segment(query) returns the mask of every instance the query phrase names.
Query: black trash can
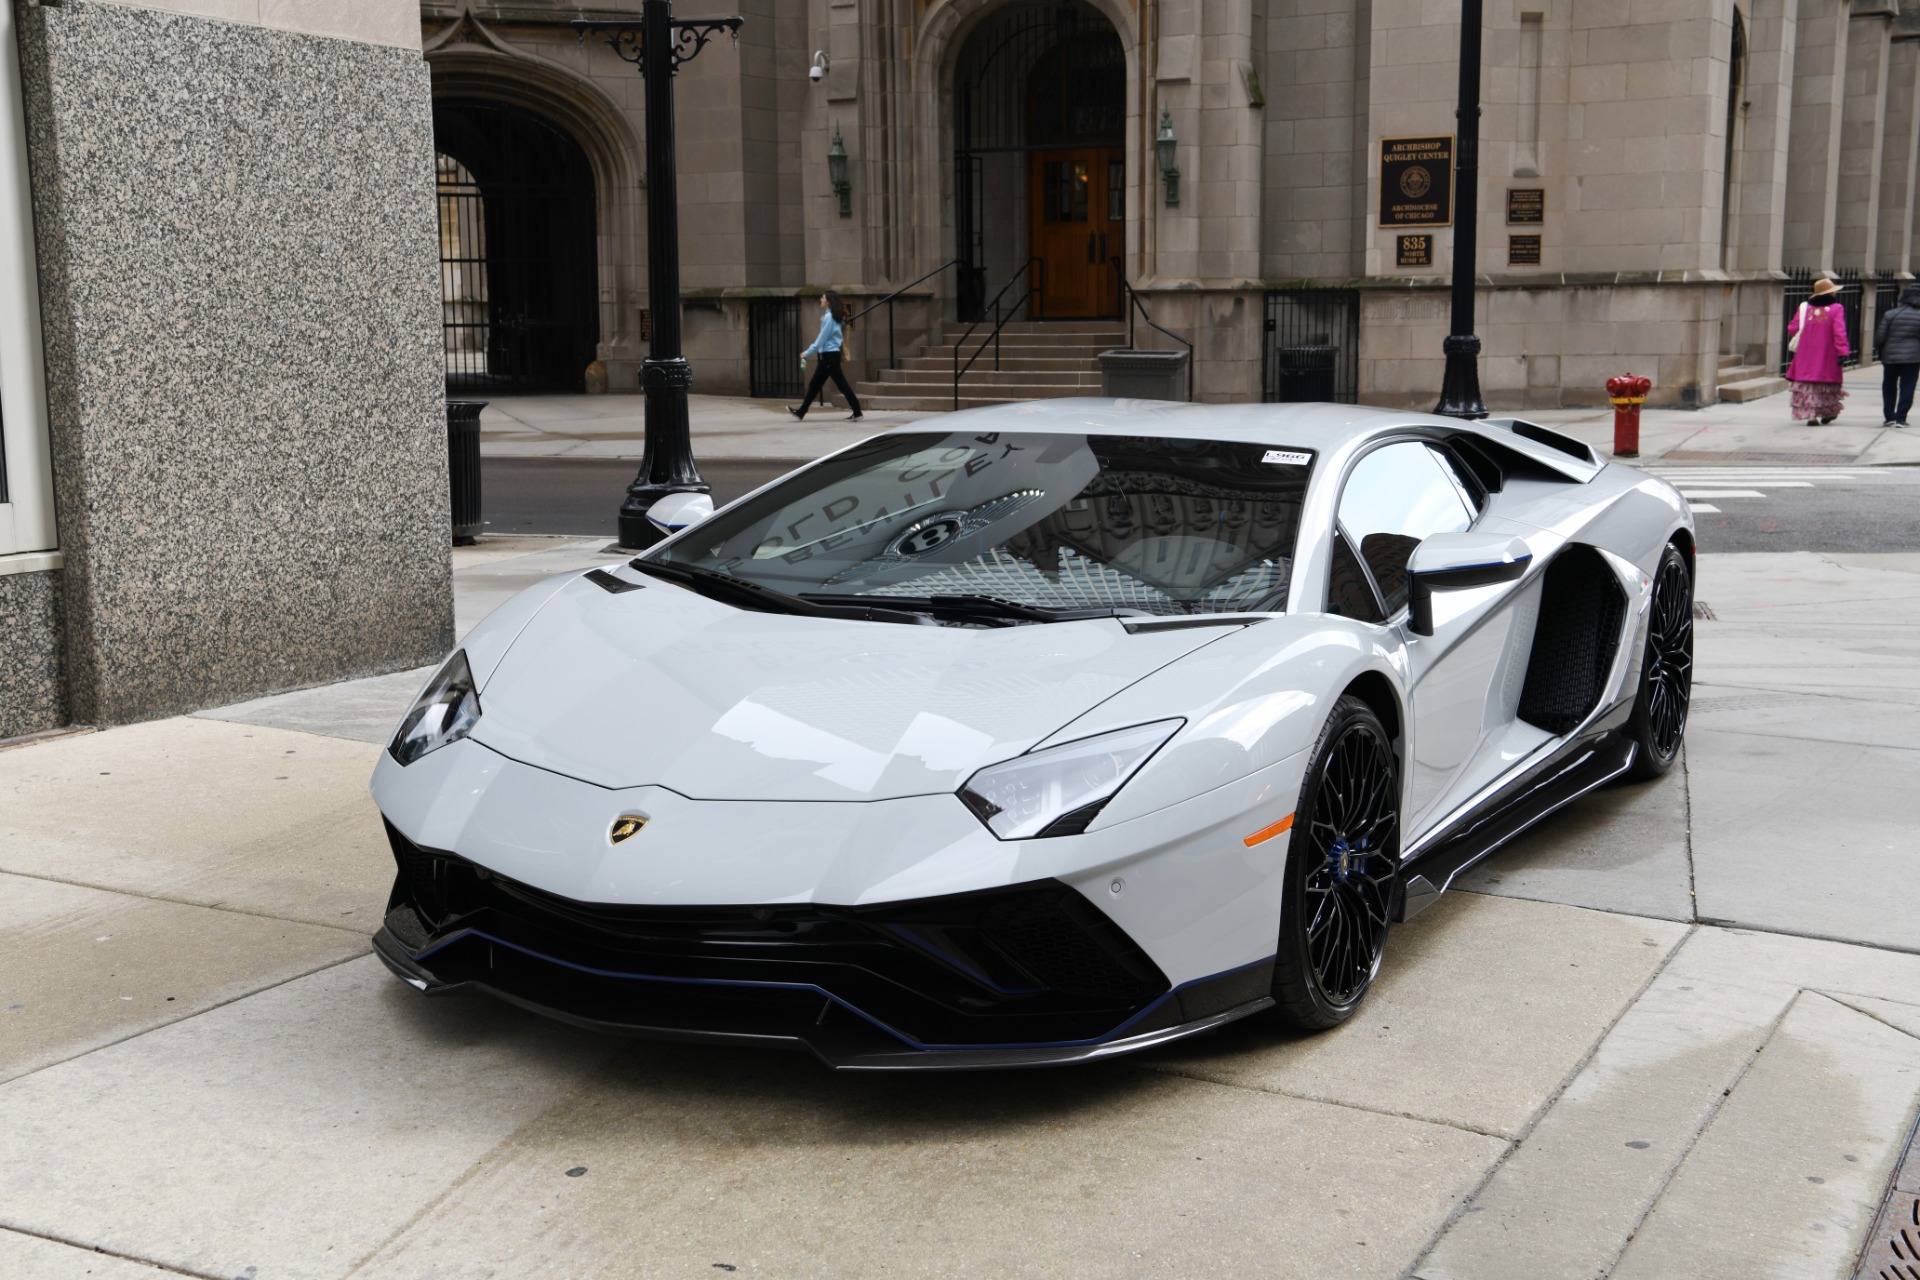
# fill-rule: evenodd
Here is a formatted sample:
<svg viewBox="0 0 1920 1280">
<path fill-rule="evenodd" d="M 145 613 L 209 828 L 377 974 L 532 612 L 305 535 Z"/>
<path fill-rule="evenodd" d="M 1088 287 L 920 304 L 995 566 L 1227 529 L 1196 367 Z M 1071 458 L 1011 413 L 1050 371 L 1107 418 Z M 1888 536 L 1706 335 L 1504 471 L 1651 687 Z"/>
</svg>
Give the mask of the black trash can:
<svg viewBox="0 0 1920 1280">
<path fill-rule="evenodd" d="M 447 416 L 453 545 L 472 545 L 483 530 L 480 448 L 480 417 L 487 401 L 448 400 L 446 404 Z"/>
<path fill-rule="evenodd" d="M 1331 402 L 1336 400 L 1335 373 L 1338 348 L 1330 345 L 1281 346 L 1278 353 L 1279 371 L 1279 401 L 1284 402 Z"/>
</svg>

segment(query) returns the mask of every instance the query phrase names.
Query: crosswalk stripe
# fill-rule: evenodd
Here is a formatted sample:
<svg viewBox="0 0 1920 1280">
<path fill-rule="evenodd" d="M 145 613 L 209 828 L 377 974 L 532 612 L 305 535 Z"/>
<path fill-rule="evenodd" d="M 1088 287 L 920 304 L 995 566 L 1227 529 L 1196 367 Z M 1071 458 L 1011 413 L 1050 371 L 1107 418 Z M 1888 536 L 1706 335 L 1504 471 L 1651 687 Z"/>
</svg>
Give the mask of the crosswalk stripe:
<svg viewBox="0 0 1920 1280">
<path fill-rule="evenodd" d="M 1677 478 L 1711 476 L 1773 476 L 1803 478 L 1856 478 L 1885 472 L 1865 469 L 1852 470 L 1833 468 L 1718 468 L 1690 467 L 1688 468 L 1650 469 L 1650 473 L 1665 478 Z"/>
<path fill-rule="evenodd" d="M 1689 502 L 1689 509 L 1695 514 L 1713 514 L 1722 513 L 1720 508 L 1710 504 Z"/>
<path fill-rule="evenodd" d="M 1705 485 L 1754 485 L 1777 489 L 1792 488 L 1815 488 L 1813 481 L 1799 480 L 1777 480 L 1764 477 L 1728 476 L 1724 477 L 1707 477 L 1684 479 L 1676 479 L 1672 482 L 1680 489 Z"/>
<path fill-rule="evenodd" d="M 1750 489 L 1729 489 L 1693 490 L 1681 489 L 1681 496 L 1691 502 L 1697 498 L 1717 499 L 1740 498 L 1765 498 L 1765 494 L 1758 490 Z"/>
</svg>

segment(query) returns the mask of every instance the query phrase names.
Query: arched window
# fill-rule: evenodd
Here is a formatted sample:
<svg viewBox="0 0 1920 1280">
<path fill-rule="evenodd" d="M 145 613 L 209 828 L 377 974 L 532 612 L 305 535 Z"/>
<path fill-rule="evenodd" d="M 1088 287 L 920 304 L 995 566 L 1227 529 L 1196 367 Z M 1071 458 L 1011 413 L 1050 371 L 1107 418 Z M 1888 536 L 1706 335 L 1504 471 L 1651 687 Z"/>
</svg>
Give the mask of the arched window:
<svg viewBox="0 0 1920 1280">
<path fill-rule="evenodd" d="M 56 543 L 35 258 L 20 74 L 11 5 L 0 5 L 0 572 L 55 567 L 49 554 Z"/>
</svg>

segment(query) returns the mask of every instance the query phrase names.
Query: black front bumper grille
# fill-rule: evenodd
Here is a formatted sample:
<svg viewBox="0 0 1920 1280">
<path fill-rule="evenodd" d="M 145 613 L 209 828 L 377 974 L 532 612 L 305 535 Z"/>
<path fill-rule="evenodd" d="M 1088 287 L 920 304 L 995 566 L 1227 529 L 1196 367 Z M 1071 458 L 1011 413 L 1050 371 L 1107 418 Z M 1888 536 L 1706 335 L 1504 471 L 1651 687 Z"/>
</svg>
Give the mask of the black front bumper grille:
<svg viewBox="0 0 1920 1280">
<path fill-rule="evenodd" d="M 381 943 L 395 967 L 437 984 L 483 986 L 511 1000 L 574 1021 L 665 1036 L 766 1038 L 808 1044 L 830 1060 L 880 1052 L 1072 1045 L 1151 1032 L 1192 1020 L 1192 999 L 1168 998 L 1168 978 L 1122 930 L 1072 888 L 1054 880 L 873 907 L 798 906 L 644 907 L 578 902 L 506 879 L 452 854 L 421 848 L 388 826 L 398 870 Z"/>
</svg>

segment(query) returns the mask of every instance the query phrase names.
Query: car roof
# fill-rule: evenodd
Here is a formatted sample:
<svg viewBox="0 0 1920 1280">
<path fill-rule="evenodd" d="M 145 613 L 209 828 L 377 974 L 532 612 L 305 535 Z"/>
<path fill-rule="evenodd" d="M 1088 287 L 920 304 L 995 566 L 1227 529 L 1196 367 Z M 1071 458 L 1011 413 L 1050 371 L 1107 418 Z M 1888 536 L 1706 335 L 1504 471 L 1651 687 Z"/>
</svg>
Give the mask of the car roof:
<svg viewBox="0 0 1920 1280">
<path fill-rule="evenodd" d="M 921 420 L 897 429 L 905 433 L 932 429 L 1113 434 L 1235 440 L 1312 450 L 1324 456 L 1354 450 L 1376 437 L 1415 427 L 1471 436 L 1520 453 L 1576 481 L 1590 480 L 1605 464 L 1586 444 L 1519 419 L 1466 420 L 1409 411 L 1330 403 L 1197 404 L 1134 399 L 1062 398 L 983 407 Z"/>
</svg>

